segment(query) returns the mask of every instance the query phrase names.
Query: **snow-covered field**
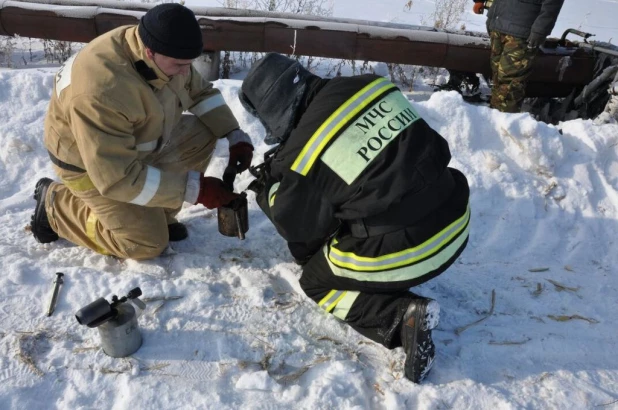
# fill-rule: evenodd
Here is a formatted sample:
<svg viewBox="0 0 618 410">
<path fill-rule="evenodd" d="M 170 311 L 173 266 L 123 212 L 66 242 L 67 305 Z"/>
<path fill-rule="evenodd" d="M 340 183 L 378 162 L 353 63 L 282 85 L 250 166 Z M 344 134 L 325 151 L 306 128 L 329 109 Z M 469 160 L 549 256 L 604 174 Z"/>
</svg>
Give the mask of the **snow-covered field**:
<svg viewBox="0 0 618 410">
<path fill-rule="evenodd" d="M 457 93 L 436 93 L 426 101 L 413 103 L 417 111 L 449 141 L 453 156 L 452 165 L 467 174 L 471 188 L 471 241 L 459 261 L 447 272 L 414 291 L 440 301 L 443 315 L 435 334 L 437 353 L 435 368 L 423 385 L 414 385 L 402 377 L 403 351 L 386 351 L 325 314 L 301 293 L 297 280 L 300 273 L 273 227 L 257 208 L 250 193 L 250 228 L 245 241 L 219 235 L 215 213 L 200 206 L 186 206 L 178 216 L 190 229 L 190 239 L 174 244 L 163 256 L 148 262 L 125 261 L 99 255 L 61 240 L 48 245 L 37 244 L 26 229 L 34 206 L 32 191 L 38 178 L 54 175 L 42 142 L 44 116 L 51 91 L 54 68 L 0 71 L 0 311 L 0 409 L 292 409 L 618 409 L 618 269 L 618 125 L 594 126 L 590 121 L 574 120 L 555 127 L 537 122 L 527 114 L 502 114 L 485 107 L 466 104 Z M 120 296 L 140 285 L 147 308 L 139 320 L 145 343 L 131 358 L 110 359 L 99 347 L 97 330 L 78 325 L 74 312 L 100 297 Z M 228 80 L 215 83 L 256 145 L 255 165 L 266 150 L 261 125 L 244 111 L 235 97 L 241 80 Z M 54 316 L 44 316 L 56 271 L 66 274 Z M 221 143 L 207 173 L 220 176 L 228 159 L 226 142 Z M 236 179 L 240 191 L 252 180 L 248 174 Z"/>
</svg>

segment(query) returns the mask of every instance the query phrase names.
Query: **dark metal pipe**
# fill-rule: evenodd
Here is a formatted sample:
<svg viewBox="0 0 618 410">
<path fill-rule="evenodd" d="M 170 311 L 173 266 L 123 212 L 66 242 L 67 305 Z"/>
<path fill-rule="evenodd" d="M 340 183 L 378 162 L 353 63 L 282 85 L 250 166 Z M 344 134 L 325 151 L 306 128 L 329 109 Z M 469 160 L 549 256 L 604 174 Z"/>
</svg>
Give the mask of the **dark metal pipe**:
<svg viewBox="0 0 618 410">
<path fill-rule="evenodd" d="M 363 20 L 341 19 L 247 10 L 195 7 L 195 11 L 202 28 L 205 51 L 234 51 L 273 52 L 331 58 L 439 67 L 453 70 L 490 75 L 489 57 L 490 53 L 488 37 L 449 33 L 431 28 L 399 24 L 371 22 Z M 104 33 L 122 25 L 135 24 L 151 5 L 110 1 L 87 3 L 65 0 L 54 0 L 53 4 L 45 0 L 20 1 L 0 0 L 0 34 L 68 41 L 87 42 Z M 586 84 L 592 79 L 594 58 L 583 49 L 559 47 L 554 50 L 544 51 L 537 57 L 528 89 L 527 96 L 565 96 L 575 87 Z M 571 65 L 562 72 L 556 70 L 564 56 L 571 59 Z M 543 83 L 556 84 L 555 92 L 549 87 L 533 87 Z"/>
<path fill-rule="evenodd" d="M 618 57 L 618 50 L 612 49 L 606 47 L 600 46 L 598 46 L 594 43 L 581 43 L 581 42 L 577 44 L 579 47 L 587 49 L 594 51 L 600 52 Z"/>
</svg>

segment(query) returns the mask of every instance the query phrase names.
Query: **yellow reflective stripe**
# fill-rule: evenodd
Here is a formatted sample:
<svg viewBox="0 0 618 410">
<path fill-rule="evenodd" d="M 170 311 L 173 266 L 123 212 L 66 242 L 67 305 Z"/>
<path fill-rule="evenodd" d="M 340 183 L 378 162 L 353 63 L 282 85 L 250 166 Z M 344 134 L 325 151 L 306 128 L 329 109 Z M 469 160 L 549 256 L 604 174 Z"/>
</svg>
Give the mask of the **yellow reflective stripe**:
<svg viewBox="0 0 618 410">
<path fill-rule="evenodd" d="M 344 297 L 347 291 L 332 290 L 317 304 L 327 312 L 331 312 L 335 307 L 340 300 Z"/>
<path fill-rule="evenodd" d="M 376 257 L 367 257 L 359 256 L 351 252 L 343 252 L 331 245 L 328 260 L 337 266 L 357 271 L 379 271 L 391 269 L 412 264 L 418 261 L 425 259 L 439 251 L 445 244 L 449 242 L 463 231 L 467 227 L 470 216 L 470 207 L 468 206 L 464 215 L 452 223 L 444 229 L 420 245 L 394 253 Z"/>
<path fill-rule="evenodd" d="M 104 255 L 109 255 L 109 253 L 98 244 L 96 237 L 96 226 L 98 219 L 94 213 L 95 212 L 91 212 L 86 222 L 86 234 L 93 244 L 93 248 L 95 251 Z"/>
<path fill-rule="evenodd" d="M 342 320 L 345 320 L 353 304 L 357 298 L 361 293 L 357 291 L 347 291 L 344 297 L 338 301 L 334 311 L 332 313 L 334 316 Z"/>
<path fill-rule="evenodd" d="M 341 268 L 335 265 L 327 257 L 327 261 L 334 275 L 349 278 L 363 282 L 393 282 L 411 280 L 421 277 L 438 269 L 450 260 L 458 251 L 464 243 L 469 234 L 469 226 L 468 224 L 462 233 L 453 242 L 436 254 L 424 261 L 396 269 L 374 272 L 362 272 Z M 328 244 L 326 244 L 323 249 L 325 256 L 328 254 Z"/>
<path fill-rule="evenodd" d="M 274 184 L 273 184 L 270 189 L 269 192 L 269 207 L 272 207 L 274 204 L 276 193 L 280 185 L 280 183 L 278 182 Z"/>
<path fill-rule="evenodd" d="M 338 290 L 331 290 L 324 298 L 323 297 L 319 303 L 318 301 L 318 304 L 321 308 L 337 291 Z"/>
<path fill-rule="evenodd" d="M 396 86 L 384 78 L 380 78 L 369 84 L 355 94 L 336 110 L 316 131 L 305 145 L 292 165 L 291 169 L 305 177 L 326 146 L 338 131 L 342 128 L 359 112 L 370 104 L 378 96 L 387 90 Z"/>
<path fill-rule="evenodd" d="M 95 188 L 95 187 L 88 175 L 84 173 L 84 175 L 76 179 L 68 180 L 62 178 L 62 181 L 67 187 L 73 191 L 78 192 L 82 192 L 90 190 Z"/>
</svg>

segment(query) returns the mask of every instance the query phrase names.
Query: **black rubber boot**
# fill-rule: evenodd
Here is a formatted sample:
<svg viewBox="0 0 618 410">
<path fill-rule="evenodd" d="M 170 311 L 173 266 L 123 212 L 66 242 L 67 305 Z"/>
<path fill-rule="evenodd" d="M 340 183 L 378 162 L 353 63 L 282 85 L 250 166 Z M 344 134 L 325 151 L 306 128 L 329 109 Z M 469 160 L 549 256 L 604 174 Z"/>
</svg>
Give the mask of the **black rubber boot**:
<svg viewBox="0 0 618 410">
<path fill-rule="evenodd" d="M 431 331 L 438 325 L 440 308 L 438 303 L 434 300 L 425 298 L 418 298 L 411 301 L 403 317 L 401 332 L 401 340 L 406 356 L 404 368 L 406 378 L 415 383 L 420 383 L 428 374 L 433 364 L 435 353 L 435 347 L 431 335 Z"/>
<path fill-rule="evenodd" d="M 188 231 L 185 225 L 179 222 L 173 223 L 168 225 L 169 241 L 180 241 L 186 239 L 188 236 Z"/>
<path fill-rule="evenodd" d="M 48 178 L 42 178 L 37 182 L 34 193 L 34 198 L 36 201 L 35 211 L 31 218 L 31 230 L 36 240 L 41 243 L 49 243 L 57 240 L 60 238 L 55 231 L 50 226 L 45 208 L 45 200 L 48 189 L 50 185 L 53 181 Z"/>
</svg>

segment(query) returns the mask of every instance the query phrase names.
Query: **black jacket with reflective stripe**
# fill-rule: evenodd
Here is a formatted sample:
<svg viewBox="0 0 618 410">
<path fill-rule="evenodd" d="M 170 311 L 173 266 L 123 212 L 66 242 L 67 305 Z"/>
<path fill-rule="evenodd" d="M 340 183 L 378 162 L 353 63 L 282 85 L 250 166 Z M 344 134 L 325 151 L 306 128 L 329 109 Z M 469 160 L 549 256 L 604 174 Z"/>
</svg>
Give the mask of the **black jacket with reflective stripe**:
<svg viewBox="0 0 618 410">
<path fill-rule="evenodd" d="M 267 210 L 263 200 L 261 205 L 280 233 L 288 241 L 297 244 L 295 257 L 303 259 L 302 243 L 306 245 L 306 253 L 315 252 L 337 228 L 338 248 L 373 257 L 406 249 L 422 243 L 463 215 L 468 207 L 469 190 L 466 179 L 460 172 L 447 167 L 451 157 L 447 142 L 420 117 L 397 88 L 381 77 L 372 74 L 352 77 L 339 77 L 328 81 L 309 104 L 296 127 L 275 155 L 271 164 L 271 180 L 268 187 L 270 203 Z M 321 128 L 335 128 L 329 118 L 346 104 L 349 111 L 354 107 L 360 107 L 358 112 L 340 116 L 340 126 L 313 155 L 313 160 L 304 175 L 298 170 L 299 157 L 312 158 L 311 151 L 302 153 Z M 374 223 L 382 218 L 390 225 L 397 224 L 396 232 L 364 238 L 353 237 L 346 227 L 348 222 L 369 217 Z M 449 185 L 449 192 L 442 192 L 443 202 L 434 204 L 418 203 L 419 194 L 434 190 L 433 185 L 445 172 L 453 174 L 454 184 Z M 363 98 L 349 101 L 354 95 L 376 83 Z M 424 213 L 419 221 L 418 212 Z"/>
<path fill-rule="evenodd" d="M 553 29 L 563 4 L 565 0 L 494 0 L 488 12 L 487 27 L 488 31 L 495 31 L 506 34 L 512 35 L 519 38 L 527 39 L 531 31 L 545 37 L 549 35 Z"/>
</svg>

